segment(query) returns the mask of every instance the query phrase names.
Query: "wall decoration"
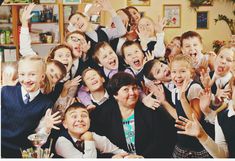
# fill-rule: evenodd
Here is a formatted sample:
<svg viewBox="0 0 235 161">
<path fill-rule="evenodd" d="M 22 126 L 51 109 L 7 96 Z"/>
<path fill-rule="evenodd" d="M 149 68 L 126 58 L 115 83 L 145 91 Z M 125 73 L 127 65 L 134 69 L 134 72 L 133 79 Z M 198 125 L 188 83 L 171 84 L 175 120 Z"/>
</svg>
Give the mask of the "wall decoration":
<svg viewBox="0 0 235 161">
<path fill-rule="evenodd" d="M 150 6 L 150 0 L 127 0 L 127 6 Z"/>
<path fill-rule="evenodd" d="M 41 4 L 46 3 L 46 4 L 51 3 L 56 3 L 56 0 L 40 0 L 40 2 Z"/>
<path fill-rule="evenodd" d="M 196 15 L 197 22 L 196 25 L 197 25 L 196 28 L 199 29 L 208 29 L 208 11 L 198 11 Z"/>
<path fill-rule="evenodd" d="M 180 28 L 181 26 L 181 5 L 179 4 L 175 4 L 177 5 L 163 5 L 163 14 L 165 18 L 166 16 L 167 21 L 166 28 Z"/>
<path fill-rule="evenodd" d="M 63 0 L 63 4 L 80 4 L 81 2 L 81 0 Z"/>
<path fill-rule="evenodd" d="M 93 3 L 93 0 L 82 0 L 82 3 Z"/>
</svg>

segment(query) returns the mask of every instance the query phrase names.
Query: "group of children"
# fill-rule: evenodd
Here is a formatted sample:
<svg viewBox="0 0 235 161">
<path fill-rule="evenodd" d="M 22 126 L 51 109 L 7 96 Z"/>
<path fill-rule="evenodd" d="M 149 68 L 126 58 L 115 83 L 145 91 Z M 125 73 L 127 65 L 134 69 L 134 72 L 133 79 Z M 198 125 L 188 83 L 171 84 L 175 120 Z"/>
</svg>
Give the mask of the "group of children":
<svg viewBox="0 0 235 161">
<path fill-rule="evenodd" d="M 18 80 L 14 86 L 8 81 L 2 88 L 1 95 L 2 99 L 1 116 L 1 156 L 5 158 L 16 158 L 21 157 L 20 149 L 26 149 L 33 146 L 27 138 L 31 134 L 36 132 L 45 134 L 54 141 L 52 148 L 57 157 L 72 158 L 93 158 L 102 157 L 125 158 L 160 157 L 189 158 L 235 157 L 235 131 L 233 127 L 235 123 L 235 49 L 234 44 L 222 47 L 218 53 L 211 52 L 203 53 L 202 37 L 196 32 L 188 31 L 179 36 L 174 37 L 170 43 L 165 46 L 164 39 L 164 28 L 166 24 L 166 19 L 158 17 L 156 22 L 147 16 L 142 17 L 137 9 L 131 6 L 115 11 L 108 0 L 95 0 L 92 6 L 86 13 L 76 12 L 69 17 L 68 31 L 65 37 L 65 41 L 52 49 L 44 60 L 32 50 L 28 24 L 35 4 L 30 4 L 25 7 L 21 18 L 20 47 L 21 58 L 18 63 Z M 99 134 L 103 127 L 96 127 L 96 119 L 103 120 L 98 116 L 105 116 L 101 108 L 112 107 L 112 100 L 117 100 L 116 95 L 111 92 L 112 86 L 107 87 L 108 82 L 119 83 L 112 78 L 122 72 L 127 73 L 136 80 L 138 86 L 136 90 L 139 94 L 139 101 L 143 103 L 143 108 L 147 108 L 153 112 L 161 110 L 171 119 L 177 123 L 157 119 L 161 124 L 170 129 L 168 133 L 163 134 L 167 142 L 167 137 L 176 138 L 170 140 L 168 151 L 162 155 L 158 153 L 149 155 L 120 147 L 113 144 L 118 139 L 108 133 Z M 112 19 L 112 28 L 100 27 L 94 28 L 89 21 L 89 16 L 102 10 L 110 12 Z M 123 135 L 126 139 L 137 135 L 129 133 L 127 126 L 123 124 Z M 123 97 L 124 101 L 133 101 L 133 94 L 126 89 L 127 96 Z M 151 139 L 155 140 L 155 138 L 142 138 L 143 140 Z M 160 134 L 162 129 L 153 129 L 159 132 Z"/>
</svg>

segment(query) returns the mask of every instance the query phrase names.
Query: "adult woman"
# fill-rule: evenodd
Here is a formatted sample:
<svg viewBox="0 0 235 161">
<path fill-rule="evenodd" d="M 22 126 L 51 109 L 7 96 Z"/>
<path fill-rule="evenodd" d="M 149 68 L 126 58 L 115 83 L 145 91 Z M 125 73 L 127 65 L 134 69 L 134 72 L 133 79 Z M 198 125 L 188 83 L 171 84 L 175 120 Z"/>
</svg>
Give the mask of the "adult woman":
<svg viewBox="0 0 235 161">
<path fill-rule="evenodd" d="M 93 125 L 93 130 L 109 138 L 111 142 L 115 144 L 129 153 L 140 155 L 144 157 L 169 157 L 166 148 L 168 147 L 164 141 L 163 143 L 163 135 L 165 130 L 161 123 L 166 117 L 162 111 L 158 111 L 154 112 L 144 106 L 139 100 L 139 93 L 137 83 L 135 78 L 131 75 L 123 72 L 119 72 L 112 77 L 109 81 L 107 87 L 109 94 L 114 97 L 107 102 L 100 108 L 95 111 L 97 113 L 93 113 L 93 119 L 95 123 L 95 128 Z"/>
</svg>

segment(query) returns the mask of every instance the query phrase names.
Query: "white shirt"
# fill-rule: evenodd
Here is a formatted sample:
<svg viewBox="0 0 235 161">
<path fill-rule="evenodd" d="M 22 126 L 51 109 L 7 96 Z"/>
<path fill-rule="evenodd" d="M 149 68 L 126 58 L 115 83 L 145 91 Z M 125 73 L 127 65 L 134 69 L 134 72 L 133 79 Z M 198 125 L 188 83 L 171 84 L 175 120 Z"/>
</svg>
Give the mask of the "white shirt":
<svg viewBox="0 0 235 161">
<path fill-rule="evenodd" d="M 106 89 L 105 92 L 105 93 L 103 97 L 99 100 L 95 100 L 95 98 L 91 95 L 93 94 L 90 94 L 91 100 L 95 103 L 99 105 L 103 104 L 105 101 L 109 99 L 109 95 Z"/>
<path fill-rule="evenodd" d="M 55 146 L 56 153 L 61 156 L 67 158 L 97 158 L 97 153 L 96 148 L 102 153 L 114 153 L 112 154 L 126 153 L 125 151 L 117 147 L 116 145 L 112 144 L 108 138 L 104 136 L 97 135 L 96 133 L 92 132 L 94 141 L 85 141 L 85 145 L 84 154 L 74 147 L 74 146 L 69 140 L 62 136 L 58 138 L 58 139 Z M 75 142 L 77 141 L 77 139 L 72 137 Z"/>
<path fill-rule="evenodd" d="M 29 103 L 30 102 L 40 93 L 40 89 L 36 90 L 38 91 L 32 92 L 27 92 L 23 87 L 22 85 L 21 87 L 21 91 L 23 100 L 25 100 L 25 95 L 28 93 L 30 97 Z"/>
<path fill-rule="evenodd" d="M 233 76 L 231 72 L 228 72 L 225 76 L 221 77 L 218 78 L 218 80 L 217 78 L 215 82 L 217 86 L 223 86 L 221 87 L 225 86 L 225 84 L 229 82 L 232 77 Z"/>
</svg>

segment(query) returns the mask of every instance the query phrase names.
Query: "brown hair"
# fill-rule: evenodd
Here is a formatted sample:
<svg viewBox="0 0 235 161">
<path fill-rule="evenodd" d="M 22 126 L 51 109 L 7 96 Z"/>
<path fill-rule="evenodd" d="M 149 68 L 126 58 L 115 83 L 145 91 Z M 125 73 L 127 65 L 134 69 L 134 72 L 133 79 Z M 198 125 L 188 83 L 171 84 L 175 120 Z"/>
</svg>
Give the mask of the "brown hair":
<svg viewBox="0 0 235 161">
<path fill-rule="evenodd" d="M 78 14 L 79 15 L 85 18 L 87 17 L 82 13 L 80 12 L 74 12 L 76 13 L 72 13 L 69 17 L 68 20 L 70 20 L 73 16 Z"/>
<path fill-rule="evenodd" d="M 60 62 L 56 60 L 51 60 L 46 63 L 49 64 L 51 63 L 58 67 L 61 73 L 61 78 L 59 80 L 63 79 L 66 75 L 67 73 L 67 71 L 64 65 Z"/>
<path fill-rule="evenodd" d="M 55 51 L 59 50 L 57 49 L 65 48 L 69 49 L 69 50 L 71 53 L 72 58 L 74 58 L 73 53 L 71 47 L 65 44 L 60 44 L 56 46 L 55 46 L 50 52 L 47 57 L 46 61 L 48 61 L 53 60 L 55 55 Z"/>
<path fill-rule="evenodd" d="M 122 45 L 121 49 L 121 53 L 123 58 L 125 59 L 125 55 L 124 50 L 126 47 L 134 45 L 138 46 L 138 47 L 142 52 L 142 49 L 139 43 L 134 41 L 127 41 Z"/>
<path fill-rule="evenodd" d="M 107 42 L 103 41 L 101 42 L 100 42 L 96 45 L 95 50 L 96 51 L 92 54 L 92 58 L 96 63 L 100 63 L 99 58 L 98 60 L 98 56 L 100 53 L 100 49 L 105 47 L 108 46 L 112 49 L 112 48 Z"/>
<path fill-rule="evenodd" d="M 223 50 L 226 49 L 231 49 L 233 52 L 233 61 L 235 61 L 235 47 L 230 44 L 229 45 L 225 45 L 220 48 L 217 55 Z"/>
<path fill-rule="evenodd" d="M 183 40 L 186 39 L 194 37 L 197 37 L 200 41 L 202 44 L 202 37 L 200 36 L 201 35 L 194 31 L 186 31 L 188 32 L 184 32 L 181 36 L 180 40 L 181 44 L 181 48 L 183 45 Z"/>
<path fill-rule="evenodd" d="M 97 72 L 97 74 L 101 77 L 103 77 L 98 70 L 97 70 L 93 68 L 87 67 L 89 68 L 87 68 L 83 71 L 81 76 L 83 84 L 86 86 L 86 82 L 85 84 L 84 78 L 85 76 L 88 71 L 92 71 L 92 70 L 96 72 Z"/>
<path fill-rule="evenodd" d="M 67 108 L 64 113 L 63 116 L 63 121 L 65 119 L 66 113 L 67 113 L 72 110 L 79 109 L 79 108 L 86 109 L 87 110 L 85 105 L 79 102 L 76 102 L 72 104 L 68 107 Z M 89 115 L 89 112 L 88 113 Z"/>
<path fill-rule="evenodd" d="M 85 39 L 85 34 L 82 32 L 77 30 L 72 32 L 67 33 L 65 37 L 65 41 L 67 42 L 69 37 L 70 36 L 74 34 L 78 34 L 84 37 Z"/>
</svg>

